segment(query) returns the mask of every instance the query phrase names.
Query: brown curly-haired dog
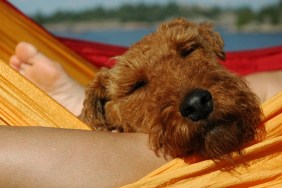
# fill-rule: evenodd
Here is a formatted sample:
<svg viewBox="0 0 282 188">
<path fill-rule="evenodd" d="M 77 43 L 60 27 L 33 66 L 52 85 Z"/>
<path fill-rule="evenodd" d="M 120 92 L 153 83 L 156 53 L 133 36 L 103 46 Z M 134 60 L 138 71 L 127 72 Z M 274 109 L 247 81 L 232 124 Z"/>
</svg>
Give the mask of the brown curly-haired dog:
<svg viewBox="0 0 282 188">
<path fill-rule="evenodd" d="M 227 70 L 218 62 L 218 58 L 223 60 L 225 56 L 223 49 L 223 41 L 218 33 L 213 32 L 210 24 L 204 23 L 199 25 L 180 19 L 176 19 L 168 23 L 161 25 L 157 31 L 147 36 L 133 46 L 123 55 L 116 58 L 118 62 L 112 69 L 102 69 L 86 90 L 86 97 L 83 110 L 80 118 L 97 130 L 108 131 L 116 129 L 126 132 L 140 132 L 149 134 L 150 147 L 157 152 L 161 151 L 166 156 L 181 157 L 193 154 L 200 154 L 206 158 L 219 159 L 230 155 L 232 151 L 239 152 L 243 144 L 255 138 L 256 129 L 261 119 L 261 111 L 257 97 L 251 91 L 244 80 Z"/>
</svg>

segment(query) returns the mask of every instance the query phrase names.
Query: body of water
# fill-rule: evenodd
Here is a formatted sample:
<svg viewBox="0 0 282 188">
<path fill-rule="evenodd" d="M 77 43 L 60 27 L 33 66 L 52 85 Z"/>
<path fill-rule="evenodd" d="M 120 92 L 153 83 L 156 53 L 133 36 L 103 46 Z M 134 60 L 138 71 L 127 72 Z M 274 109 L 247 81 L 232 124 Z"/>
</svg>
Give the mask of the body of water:
<svg viewBox="0 0 282 188">
<path fill-rule="evenodd" d="M 73 38 L 99 42 L 110 44 L 118 45 L 127 47 L 136 42 L 146 35 L 156 30 L 153 28 L 146 28 L 144 29 L 128 30 L 120 29 L 110 30 L 106 30 L 76 33 L 66 33 L 58 32 L 54 34 L 60 36 Z M 223 30 L 218 30 L 223 38 L 225 42 L 225 51 L 238 51 L 242 50 L 262 48 L 274 46 L 282 45 L 282 33 L 275 34 L 249 33 L 233 33 L 227 32 Z"/>
</svg>

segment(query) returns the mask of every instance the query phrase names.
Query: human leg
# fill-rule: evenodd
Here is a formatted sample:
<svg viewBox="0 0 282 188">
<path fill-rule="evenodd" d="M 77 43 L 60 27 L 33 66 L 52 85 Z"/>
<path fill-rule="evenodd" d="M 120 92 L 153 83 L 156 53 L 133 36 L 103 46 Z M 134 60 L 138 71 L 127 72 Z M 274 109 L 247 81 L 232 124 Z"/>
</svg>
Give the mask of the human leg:
<svg viewBox="0 0 282 188">
<path fill-rule="evenodd" d="M 141 134 L 118 134 L 87 131 L 57 129 L 38 127 L 0 127 L 0 141 L 5 147 L 0 147 L 0 184 L 6 187 L 13 186 L 34 187 L 117 187 L 137 180 L 166 162 L 165 160 L 156 156 L 148 147 L 147 135 Z M 39 55 L 38 58 L 24 58 L 17 54 L 11 58 L 10 64 L 23 75 L 40 87 L 53 97 L 53 90 L 62 89 L 63 87 L 53 89 L 53 85 L 58 86 L 57 81 L 61 79 L 60 75 L 56 75 L 48 79 L 42 79 L 43 83 L 35 79 L 41 71 L 46 71 L 42 66 L 51 66 L 51 75 L 59 71 L 52 61 L 44 59 L 44 56 L 37 52 L 32 57 Z M 65 94 L 71 92 L 71 90 L 64 90 L 61 94 Z M 38 64 L 40 68 L 32 67 Z M 54 78 L 53 83 L 48 82 Z M 52 70 L 52 66 L 55 66 L 55 70 Z M 59 74 L 65 74 L 64 72 Z"/>
<path fill-rule="evenodd" d="M 61 104 L 70 111 L 76 115 L 79 115 L 83 106 L 84 92 L 84 88 L 80 85 L 67 74 L 61 66 L 60 64 L 48 58 L 43 54 L 38 51 L 34 46 L 30 44 L 25 42 L 20 42 L 17 46 L 15 50 L 15 54 L 10 58 L 10 64 L 13 68 L 21 73 L 21 74 L 32 82 Z"/>
<path fill-rule="evenodd" d="M 245 78 L 249 84 L 250 88 L 257 94 L 261 101 L 262 102 L 263 102 L 270 98 L 279 92 L 282 91 L 282 70 L 278 70 L 276 71 L 272 71 L 256 73 L 249 75 L 245 76 Z"/>
<path fill-rule="evenodd" d="M 34 46 L 28 43 L 22 42 L 17 45 L 14 55 L 10 58 L 10 62 L 11 66 L 21 73 L 24 76 L 40 88 L 65 107 L 76 115 L 79 115 L 83 106 L 84 92 L 84 88 L 71 78 L 58 63 L 50 59 L 43 54 L 39 52 Z M 272 71 L 252 74 L 245 77 L 253 91 L 257 94 L 262 103 L 278 92 L 282 90 L 282 84 L 279 83 L 282 79 L 282 70 L 278 70 L 276 71 Z"/>
<path fill-rule="evenodd" d="M 157 157 L 148 147 L 148 139 L 147 135 L 134 133 L 127 133 L 119 134 L 99 132 L 36 127 L 0 127 L 0 139 L 2 147 L 0 149 L 0 187 L 77 187 L 118 187 L 135 181 L 167 162 L 162 158 Z"/>
</svg>

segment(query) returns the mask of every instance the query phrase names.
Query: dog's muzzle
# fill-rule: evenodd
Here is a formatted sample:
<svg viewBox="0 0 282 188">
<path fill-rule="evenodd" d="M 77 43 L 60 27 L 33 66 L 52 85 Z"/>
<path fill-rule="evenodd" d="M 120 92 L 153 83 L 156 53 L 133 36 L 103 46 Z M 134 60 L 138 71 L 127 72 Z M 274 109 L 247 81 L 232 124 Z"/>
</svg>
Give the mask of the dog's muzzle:
<svg viewBox="0 0 282 188">
<path fill-rule="evenodd" d="M 193 121 L 197 121 L 206 119 L 213 109 L 213 101 L 211 93 L 207 90 L 198 88 L 193 90 L 187 94 L 182 102 L 179 107 L 180 114 L 184 117 L 186 117 L 192 120 Z"/>
</svg>

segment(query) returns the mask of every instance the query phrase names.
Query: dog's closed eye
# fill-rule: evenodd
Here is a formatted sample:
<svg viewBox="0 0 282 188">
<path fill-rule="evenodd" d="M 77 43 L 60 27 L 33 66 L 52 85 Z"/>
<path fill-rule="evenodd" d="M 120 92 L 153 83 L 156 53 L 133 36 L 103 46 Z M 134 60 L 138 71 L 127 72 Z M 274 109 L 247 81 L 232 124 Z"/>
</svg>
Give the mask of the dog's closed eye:
<svg viewBox="0 0 282 188">
<path fill-rule="evenodd" d="M 198 47 L 198 45 L 196 44 L 192 44 L 192 45 L 188 47 L 182 46 L 179 47 L 178 52 L 179 50 L 179 55 L 183 58 L 187 57 L 188 56 L 194 52 Z"/>
<path fill-rule="evenodd" d="M 129 90 L 127 94 L 131 94 L 141 88 L 145 86 L 146 84 L 147 86 L 147 80 L 141 80 L 136 82 L 132 85 L 131 85 Z"/>
<path fill-rule="evenodd" d="M 191 54 L 195 49 L 196 48 L 191 48 L 189 49 L 184 49 L 180 51 L 180 56 L 184 58 L 185 57 Z"/>
</svg>

